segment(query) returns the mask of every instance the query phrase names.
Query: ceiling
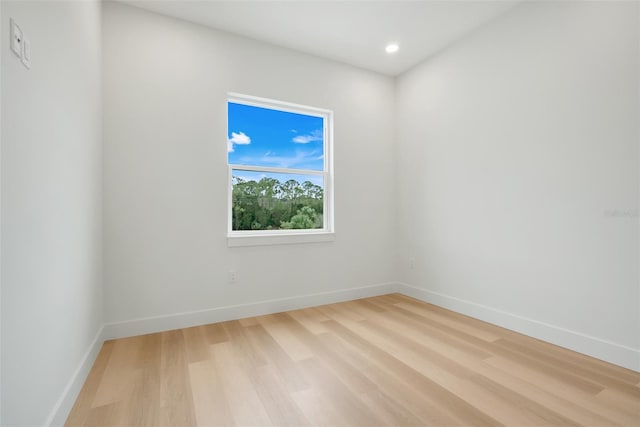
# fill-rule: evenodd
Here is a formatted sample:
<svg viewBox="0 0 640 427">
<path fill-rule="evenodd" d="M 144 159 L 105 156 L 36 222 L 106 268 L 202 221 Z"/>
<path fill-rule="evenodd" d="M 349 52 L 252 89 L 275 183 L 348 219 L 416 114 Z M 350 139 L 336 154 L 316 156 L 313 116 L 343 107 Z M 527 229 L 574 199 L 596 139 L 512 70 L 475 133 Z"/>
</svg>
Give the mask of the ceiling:
<svg viewBox="0 0 640 427">
<path fill-rule="evenodd" d="M 274 1 L 268 0 L 250 1 L 138 0 L 122 0 L 122 2 L 142 8 L 299 51 L 334 60 L 393 76 L 400 74 L 492 19 L 504 13 L 521 0 L 503 0 L 491 1 L 477 0 L 367 1 L 363 0 L 341 1 Z M 384 47 L 391 42 L 396 42 L 401 48 L 394 54 L 385 54 Z"/>
</svg>

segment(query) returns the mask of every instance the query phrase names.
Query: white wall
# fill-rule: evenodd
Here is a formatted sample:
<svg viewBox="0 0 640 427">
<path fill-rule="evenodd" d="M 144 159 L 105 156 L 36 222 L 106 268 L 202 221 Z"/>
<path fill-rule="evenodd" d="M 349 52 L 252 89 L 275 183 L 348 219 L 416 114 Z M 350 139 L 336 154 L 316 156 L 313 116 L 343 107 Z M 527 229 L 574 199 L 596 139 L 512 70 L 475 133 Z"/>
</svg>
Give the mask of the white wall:
<svg viewBox="0 0 640 427">
<path fill-rule="evenodd" d="M 2 254 L 2 247 L 1 243 L 2 239 L 2 229 L 1 225 L 2 221 L 2 178 L 1 167 L 2 163 L 1 159 L 2 145 L 2 102 L 0 102 L 0 426 L 2 423 L 2 377 L 2 311 Z M 3 46 L 1 39 L 1 36 L 7 27 L 3 19 L 2 7 L 0 7 L 0 47 Z M 2 86 L 1 82 L 2 78 L 2 58 L 0 52 L 0 101 L 2 98 Z"/>
<path fill-rule="evenodd" d="M 2 266 L 1 332 L 2 426 L 43 425 L 49 417 L 64 411 L 71 400 L 62 398 L 76 392 L 69 380 L 75 376 L 102 325 L 101 272 L 101 180 L 100 5 L 93 2 L 12 2 L 2 1 L 3 31 L 1 35 L 2 145 L 1 173 L 2 213 Z M 27 71 L 9 49 L 8 17 L 14 17 L 31 40 L 33 56 L 31 69 Z"/>
<path fill-rule="evenodd" d="M 397 222 L 399 231 L 398 258 L 401 280 L 417 288 L 411 291 L 450 307 L 640 370 L 640 346 L 638 250 L 638 176 L 639 112 L 639 18 L 637 2 L 527 2 L 398 78 L 397 88 L 397 156 L 399 207 Z M 415 268 L 409 268 L 409 257 L 415 257 Z"/>
<path fill-rule="evenodd" d="M 124 322 L 136 319 L 334 291 L 377 284 L 395 280 L 393 220 L 394 216 L 393 125 L 394 82 L 390 78 L 119 4 L 104 3 L 104 77 L 105 313 L 107 322 Z M 232 248 L 227 247 L 226 93 L 235 92 L 330 109 L 335 112 L 335 206 L 336 240 L 328 243 Z M 228 270 L 238 270 L 240 283 L 228 285 Z"/>
</svg>

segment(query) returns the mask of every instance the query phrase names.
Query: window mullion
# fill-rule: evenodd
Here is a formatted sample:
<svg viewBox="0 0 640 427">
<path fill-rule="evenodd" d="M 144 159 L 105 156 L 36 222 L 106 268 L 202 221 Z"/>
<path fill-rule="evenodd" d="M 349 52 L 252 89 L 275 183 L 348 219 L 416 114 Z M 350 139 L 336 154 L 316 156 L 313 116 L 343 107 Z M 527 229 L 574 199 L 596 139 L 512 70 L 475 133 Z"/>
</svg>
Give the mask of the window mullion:
<svg viewBox="0 0 640 427">
<path fill-rule="evenodd" d="M 325 171 L 311 170 L 303 169 L 281 168 L 272 167 L 264 166 L 250 166 L 246 165 L 230 164 L 230 168 L 233 170 L 275 173 L 291 174 L 304 175 L 310 175 L 321 176 L 325 174 Z"/>
</svg>

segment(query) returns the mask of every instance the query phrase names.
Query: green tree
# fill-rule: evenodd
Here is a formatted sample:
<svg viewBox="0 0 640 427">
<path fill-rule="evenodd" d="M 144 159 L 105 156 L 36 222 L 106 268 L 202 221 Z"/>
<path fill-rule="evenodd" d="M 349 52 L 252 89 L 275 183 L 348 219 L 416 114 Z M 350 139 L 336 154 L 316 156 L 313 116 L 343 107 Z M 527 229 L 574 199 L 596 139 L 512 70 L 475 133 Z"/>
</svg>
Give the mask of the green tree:
<svg viewBox="0 0 640 427">
<path fill-rule="evenodd" d="M 281 222 L 281 228 L 286 229 L 310 229 L 314 228 L 316 217 L 316 213 L 314 209 L 307 206 L 305 206 L 298 210 L 296 215 L 293 216 L 289 222 Z"/>
</svg>

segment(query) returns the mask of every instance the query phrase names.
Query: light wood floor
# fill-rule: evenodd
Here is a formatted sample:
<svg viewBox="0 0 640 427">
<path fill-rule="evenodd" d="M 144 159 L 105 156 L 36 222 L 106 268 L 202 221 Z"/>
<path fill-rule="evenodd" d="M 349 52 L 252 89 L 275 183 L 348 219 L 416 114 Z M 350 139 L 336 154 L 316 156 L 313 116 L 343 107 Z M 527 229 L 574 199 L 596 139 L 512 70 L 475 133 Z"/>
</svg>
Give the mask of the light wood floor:
<svg viewBox="0 0 640 427">
<path fill-rule="evenodd" d="M 106 342 L 67 421 L 67 426 L 172 426 L 259 425 L 296 426 L 315 425 L 338 426 L 428 425 L 436 426 L 479 425 L 537 426 L 549 425 L 640 426 L 640 374 L 430 305 L 396 294 Z"/>
</svg>

